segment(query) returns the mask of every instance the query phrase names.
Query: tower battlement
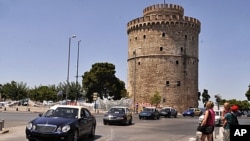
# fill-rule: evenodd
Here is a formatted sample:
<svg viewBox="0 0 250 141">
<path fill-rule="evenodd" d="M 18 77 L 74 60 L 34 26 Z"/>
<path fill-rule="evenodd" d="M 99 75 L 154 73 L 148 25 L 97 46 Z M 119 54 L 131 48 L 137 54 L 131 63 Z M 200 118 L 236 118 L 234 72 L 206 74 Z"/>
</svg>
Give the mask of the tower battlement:
<svg viewBox="0 0 250 141">
<path fill-rule="evenodd" d="M 159 14 L 172 15 L 176 15 L 183 16 L 184 12 L 184 11 L 183 7 L 179 6 L 180 5 L 170 4 L 157 4 L 155 5 L 154 5 L 147 7 L 143 10 L 143 15 L 146 16 L 154 14 Z"/>
<path fill-rule="evenodd" d="M 127 33 L 129 34 L 130 31 L 135 30 L 139 28 L 145 28 L 148 26 L 152 27 L 152 25 L 156 25 L 165 26 L 163 25 L 170 26 L 184 26 L 190 28 L 194 28 L 198 33 L 200 32 L 200 28 L 201 24 L 199 20 L 195 18 L 191 17 L 184 16 L 180 17 L 179 15 L 165 15 L 159 16 L 160 15 L 156 16 L 149 16 L 137 18 L 127 23 Z"/>
</svg>

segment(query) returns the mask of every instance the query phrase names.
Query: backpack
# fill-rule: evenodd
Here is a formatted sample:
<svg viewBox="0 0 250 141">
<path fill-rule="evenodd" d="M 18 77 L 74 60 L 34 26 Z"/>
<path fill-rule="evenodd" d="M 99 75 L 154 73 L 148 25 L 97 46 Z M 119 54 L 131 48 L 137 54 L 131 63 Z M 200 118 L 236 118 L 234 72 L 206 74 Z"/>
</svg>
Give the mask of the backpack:
<svg viewBox="0 0 250 141">
<path fill-rule="evenodd" d="M 229 125 L 239 125 L 239 123 L 237 118 L 232 112 L 231 114 L 232 118 L 232 122 L 229 123 Z"/>
</svg>

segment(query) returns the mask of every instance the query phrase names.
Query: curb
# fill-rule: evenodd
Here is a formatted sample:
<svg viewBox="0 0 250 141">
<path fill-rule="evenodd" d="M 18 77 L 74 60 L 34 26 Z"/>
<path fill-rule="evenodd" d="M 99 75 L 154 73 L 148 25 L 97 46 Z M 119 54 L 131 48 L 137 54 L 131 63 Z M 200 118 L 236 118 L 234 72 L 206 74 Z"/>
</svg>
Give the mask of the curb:
<svg viewBox="0 0 250 141">
<path fill-rule="evenodd" d="M 4 134 L 9 132 L 9 130 L 3 129 L 4 130 L 0 131 L 0 134 Z"/>
</svg>

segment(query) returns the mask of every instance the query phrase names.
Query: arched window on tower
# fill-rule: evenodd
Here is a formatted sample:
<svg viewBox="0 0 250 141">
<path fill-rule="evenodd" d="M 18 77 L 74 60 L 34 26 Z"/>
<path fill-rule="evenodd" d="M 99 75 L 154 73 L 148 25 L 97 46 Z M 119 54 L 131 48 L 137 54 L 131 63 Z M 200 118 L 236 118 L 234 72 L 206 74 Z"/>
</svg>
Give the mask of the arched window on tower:
<svg viewBox="0 0 250 141">
<path fill-rule="evenodd" d="M 165 33 L 162 33 L 162 37 L 165 37 Z"/>
<path fill-rule="evenodd" d="M 179 61 L 177 59 L 176 62 L 177 66 L 179 63 Z"/>
<path fill-rule="evenodd" d="M 146 39 L 146 35 L 143 35 L 143 39 Z"/>
</svg>

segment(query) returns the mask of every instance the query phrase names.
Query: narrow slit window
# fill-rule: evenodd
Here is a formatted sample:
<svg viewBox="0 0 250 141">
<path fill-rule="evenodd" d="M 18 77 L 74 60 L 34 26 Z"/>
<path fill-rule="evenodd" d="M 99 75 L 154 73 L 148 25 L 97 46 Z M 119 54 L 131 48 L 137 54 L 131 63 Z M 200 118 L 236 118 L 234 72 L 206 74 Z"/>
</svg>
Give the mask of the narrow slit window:
<svg viewBox="0 0 250 141">
<path fill-rule="evenodd" d="M 166 86 L 169 86 L 169 81 L 166 81 Z"/>
<path fill-rule="evenodd" d="M 187 35 L 185 35 L 185 39 L 187 39 Z"/>
<path fill-rule="evenodd" d="M 160 47 L 160 51 L 163 51 L 163 47 Z"/>
<path fill-rule="evenodd" d="M 181 85 L 180 81 L 177 81 L 177 86 L 180 86 Z"/>
<path fill-rule="evenodd" d="M 184 50 L 182 46 L 181 48 L 181 52 L 185 51 Z"/>
<path fill-rule="evenodd" d="M 176 62 L 177 66 L 179 63 L 179 61 L 177 59 Z"/>
</svg>

